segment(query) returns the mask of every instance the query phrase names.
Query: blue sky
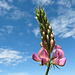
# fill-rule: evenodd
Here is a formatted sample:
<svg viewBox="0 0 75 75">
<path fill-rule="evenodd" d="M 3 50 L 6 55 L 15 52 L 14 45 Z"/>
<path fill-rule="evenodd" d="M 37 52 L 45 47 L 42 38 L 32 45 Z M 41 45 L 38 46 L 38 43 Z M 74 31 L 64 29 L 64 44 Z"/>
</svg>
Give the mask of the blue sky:
<svg viewBox="0 0 75 75">
<path fill-rule="evenodd" d="M 74 75 L 75 71 L 75 58 L 74 60 L 75 54 L 74 55 L 75 49 L 75 0 L 0 0 L 0 75 L 44 75 L 46 70 L 46 66 L 43 66 L 41 67 L 37 65 L 41 64 L 32 60 L 32 54 L 33 52 L 38 53 L 38 52 L 40 48 L 40 44 L 41 40 L 40 39 L 39 28 L 38 23 L 34 17 L 35 17 L 34 10 L 35 12 L 35 7 L 38 7 L 38 5 L 42 5 L 45 10 L 46 13 L 52 27 L 53 28 L 53 32 L 55 36 L 56 44 L 60 45 L 62 48 L 65 54 L 65 56 L 67 59 L 66 65 L 64 67 L 60 67 L 60 70 L 56 69 L 55 70 L 52 68 L 49 73 L 49 75 Z"/>
</svg>

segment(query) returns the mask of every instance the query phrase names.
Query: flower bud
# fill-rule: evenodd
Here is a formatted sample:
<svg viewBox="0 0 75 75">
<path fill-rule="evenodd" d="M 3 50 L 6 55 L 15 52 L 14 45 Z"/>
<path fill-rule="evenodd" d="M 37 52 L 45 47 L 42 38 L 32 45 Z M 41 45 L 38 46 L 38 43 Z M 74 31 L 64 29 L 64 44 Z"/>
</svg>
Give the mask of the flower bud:
<svg viewBox="0 0 75 75">
<path fill-rule="evenodd" d="M 43 25 L 43 29 L 46 33 L 46 29 Z"/>
<path fill-rule="evenodd" d="M 50 45 L 52 48 L 53 43 L 53 39 L 51 39 L 50 41 Z"/>
<path fill-rule="evenodd" d="M 41 41 L 40 46 L 45 48 L 45 46 L 43 42 L 42 43 Z"/>
<path fill-rule="evenodd" d="M 49 44 L 49 36 L 47 34 L 47 41 Z"/>
<path fill-rule="evenodd" d="M 43 41 L 43 37 L 41 37 L 42 42 Z"/>
<path fill-rule="evenodd" d="M 45 37 L 45 32 L 43 30 L 43 37 Z"/>
<path fill-rule="evenodd" d="M 36 18 L 35 16 L 34 18 L 38 20 L 37 16 Z"/>
<path fill-rule="evenodd" d="M 47 28 L 48 36 L 50 36 L 50 30 L 48 29 Z"/>
<path fill-rule="evenodd" d="M 35 15 L 38 17 L 41 15 L 37 14 Z"/>
</svg>

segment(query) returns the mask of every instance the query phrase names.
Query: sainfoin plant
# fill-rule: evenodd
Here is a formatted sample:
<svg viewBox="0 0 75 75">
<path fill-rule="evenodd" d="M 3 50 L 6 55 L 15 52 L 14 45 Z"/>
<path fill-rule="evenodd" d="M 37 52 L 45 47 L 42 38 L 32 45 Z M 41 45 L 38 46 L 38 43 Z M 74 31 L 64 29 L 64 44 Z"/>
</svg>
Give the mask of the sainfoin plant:
<svg viewBox="0 0 75 75">
<path fill-rule="evenodd" d="M 37 8 L 35 8 L 36 10 L 35 15 L 37 16 L 35 18 L 37 19 L 39 23 L 39 27 L 41 36 L 41 43 L 40 44 L 41 48 L 38 53 L 39 54 L 33 53 L 32 55 L 32 59 L 36 61 L 41 63 L 41 66 L 46 65 L 47 67 L 47 69 L 45 75 L 48 75 L 49 71 L 53 65 L 54 68 L 55 67 L 57 67 L 59 69 L 58 65 L 59 66 L 64 66 L 66 62 L 66 58 L 64 57 L 64 53 L 61 47 L 62 46 L 56 45 L 55 37 L 54 39 L 53 31 L 52 26 L 51 28 L 48 18 L 47 20 L 47 16 L 46 13 L 45 13 L 43 8 L 41 6 L 41 9 L 39 5 L 37 10 Z M 54 52 L 53 50 L 54 48 Z M 52 53 L 54 54 L 51 54 Z"/>
</svg>

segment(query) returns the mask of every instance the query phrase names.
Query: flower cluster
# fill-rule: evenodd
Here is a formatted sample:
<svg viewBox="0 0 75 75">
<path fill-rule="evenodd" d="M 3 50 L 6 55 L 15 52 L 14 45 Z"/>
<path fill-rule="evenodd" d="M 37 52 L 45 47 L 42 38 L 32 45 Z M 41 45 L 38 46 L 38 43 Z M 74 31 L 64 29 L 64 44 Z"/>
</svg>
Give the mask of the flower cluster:
<svg viewBox="0 0 75 75">
<path fill-rule="evenodd" d="M 32 54 L 32 59 L 38 62 L 41 62 L 42 67 L 44 64 L 47 65 L 47 70 L 45 75 L 49 75 L 48 74 L 50 68 L 50 65 L 55 65 L 56 67 L 56 65 L 60 66 L 64 66 L 66 62 L 66 58 L 64 57 L 64 53 L 61 47 L 61 46 L 55 44 L 55 39 L 53 33 L 52 27 L 50 27 L 50 24 L 48 20 L 45 11 L 44 13 L 44 8 L 43 10 L 41 6 L 41 9 L 39 6 L 39 9 L 35 8 L 36 10 L 36 14 L 35 12 L 36 16 L 37 21 L 38 19 L 40 29 L 41 39 L 42 42 L 40 44 L 41 48 L 38 53 L 38 55 L 35 53 Z M 52 50 L 53 51 L 52 58 L 51 56 Z M 54 47 L 54 52 L 53 50 Z"/>
<path fill-rule="evenodd" d="M 48 58 L 48 54 L 46 50 L 46 48 L 45 50 L 42 46 L 38 53 L 38 55 L 34 53 L 33 54 L 32 56 L 33 60 L 40 62 L 41 62 L 42 66 L 43 65 L 49 61 L 50 61 L 49 56 Z"/>
<path fill-rule="evenodd" d="M 64 66 L 66 62 L 66 58 L 64 57 L 64 53 L 62 49 L 61 50 L 61 46 L 57 45 L 55 45 L 54 48 L 53 55 L 52 53 L 52 58 L 51 59 L 53 59 L 53 60 L 52 64 L 62 66 Z M 32 56 L 33 60 L 38 61 L 36 62 L 41 62 L 42 66 L 43 65 L 48 62 L 50 61 L 50 57 L 49 59 L 48 55 L 47 50 L 42 47 L 41 48 L 38 53 L 38 55 L 34 53 L 33 54 Z"/>
</svg>

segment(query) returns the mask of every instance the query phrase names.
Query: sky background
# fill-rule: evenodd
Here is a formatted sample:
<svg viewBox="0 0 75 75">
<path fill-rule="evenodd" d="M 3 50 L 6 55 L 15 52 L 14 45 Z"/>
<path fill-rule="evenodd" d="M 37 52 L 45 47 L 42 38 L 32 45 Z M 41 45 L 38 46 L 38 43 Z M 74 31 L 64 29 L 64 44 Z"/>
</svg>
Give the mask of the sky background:
<svg viewBox="0 0 75 75">
<path fill-rule="evenodd" d="M 49 75 L 75 75 L 75 0 L 0 0 L 0 75 L 44 75 L 46 70 L 46 66 L 37 66 L 41 63 L 36 62 L 32 60 L 32 54 L 34 51 L 37 55 L 41 47 L 40 46 L 40 41 L 41 43 L 40 36 L 38 22 L 36 21 L 34 11 L 35 13 L 35 7 L 38 7 L 38 5 L 42 5 L 45 10 L 45 11 L 50 22 L 51 27 L 52 25 L 54 35 L 55 35 L 56 44 L 61 46 L 65 54 L 65 56 L 67 59 L 66 63 L 64 67 L 60 67 L 60 70 L 59 70 L 56 68 L 55 70 L 52 68 L 49 73 Z"/>
</svg>

